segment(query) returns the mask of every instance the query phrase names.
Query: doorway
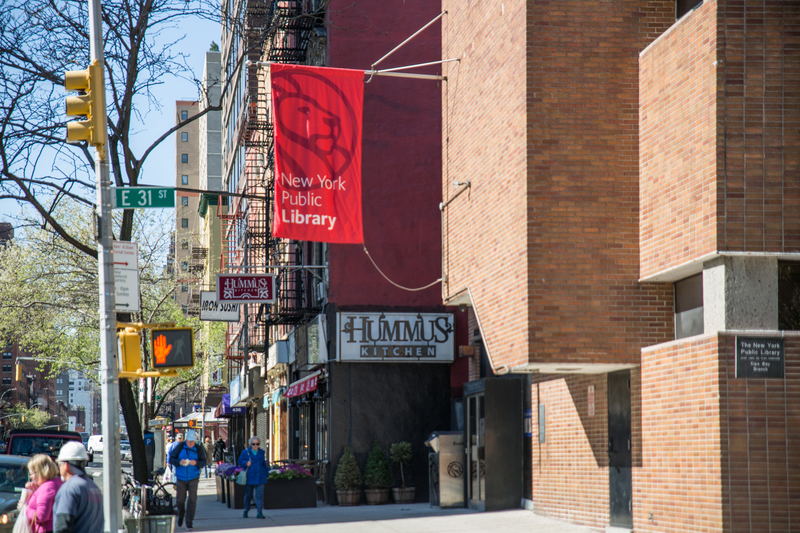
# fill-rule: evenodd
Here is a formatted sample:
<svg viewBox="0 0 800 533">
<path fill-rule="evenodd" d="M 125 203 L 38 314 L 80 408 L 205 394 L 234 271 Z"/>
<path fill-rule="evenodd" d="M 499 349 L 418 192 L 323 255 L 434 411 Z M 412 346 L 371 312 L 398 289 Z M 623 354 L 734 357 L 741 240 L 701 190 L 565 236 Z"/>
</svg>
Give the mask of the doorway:
<svg viewBox="0 0 800 533">
<path fill-rule="evenodd" d="M 632 462 L 631 439 L 631 403 L 630 370 L 608 373 L 607 383 L 608 399 L 608 429 L 609 485 L 610 525 L 628 528 L 633 527 L 632 516 Z"/>
<path fill-rule="evenodd" d="M 467 436 L 468 436 L 466 449 L 470 475 L 467 482 L 467 496 L 469 508 L 485 511 L 485 394 L 478 394 L 467 397 Z"/>
</svg>

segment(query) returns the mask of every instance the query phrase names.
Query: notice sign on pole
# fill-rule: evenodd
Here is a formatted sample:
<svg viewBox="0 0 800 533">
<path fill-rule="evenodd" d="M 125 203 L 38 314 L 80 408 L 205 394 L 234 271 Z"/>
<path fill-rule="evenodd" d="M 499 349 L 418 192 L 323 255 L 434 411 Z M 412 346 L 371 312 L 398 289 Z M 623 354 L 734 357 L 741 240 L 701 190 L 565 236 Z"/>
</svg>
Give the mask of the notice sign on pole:
<svg viewBox="0 0 800 533">
<path fill-rule="evenodd" d="M 275 299 L 275 283 L 273 274 L 217 274 L 217 288 L 216 299 L 220 304 L 227 303 L 273 303 Z"/>
<path fill-rule="evenodd" d="M 211 321 L 238 322 L 240 317 L 238 303 L 229 303 L 225 302 L 221 303 L 217 301 L 217 293 L 214 291 L 201 291 L 200 296 L 200 320 Z"/>
<path fill-rule="evenodd" d="M 122 241 L 114 241 L 113 246 L 115 299 L 115 312 L 131 313 L 140 311 L 139 296 L 138 243 Z"/>
<path fill-rule="evenodd" d="M 780 337 L 754 337 L 736 336 L 736 378 L 784 378 L 784 364 L 785 358 L 784 339 Z"/>
</svg>

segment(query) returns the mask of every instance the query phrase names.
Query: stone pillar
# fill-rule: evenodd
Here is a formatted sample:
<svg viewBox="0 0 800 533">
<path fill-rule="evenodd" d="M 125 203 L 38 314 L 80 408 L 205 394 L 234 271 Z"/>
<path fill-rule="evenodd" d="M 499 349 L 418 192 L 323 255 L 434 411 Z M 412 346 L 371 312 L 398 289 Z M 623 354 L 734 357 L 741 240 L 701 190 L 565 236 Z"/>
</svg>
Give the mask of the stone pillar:
<svg viewBox="0 0 800 533">
<path fill-rule="evenodd" d="M 776 257 L 746 256 L 722 256 L 705 263 L 703 273 L 704 329 L 705 334 L 727 330 L 778 330 L 778 262 Z"/>
</svg>

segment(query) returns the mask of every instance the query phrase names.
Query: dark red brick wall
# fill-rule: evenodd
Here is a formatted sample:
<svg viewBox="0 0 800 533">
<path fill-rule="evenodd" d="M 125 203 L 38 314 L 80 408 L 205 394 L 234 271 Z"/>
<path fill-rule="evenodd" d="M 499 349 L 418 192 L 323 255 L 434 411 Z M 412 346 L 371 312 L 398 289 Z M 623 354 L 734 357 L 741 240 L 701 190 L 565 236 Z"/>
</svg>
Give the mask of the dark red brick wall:
<svg viewBox="0 0 800 533">
<path fill-rule="evenodd" d="M 441 89 L 437 81 L 376 77 L 364 89 L 362 161 L 362 191 L 364 234 L 366 245 L 381 270 L 396 283 L 411 288 L 424 286 L 441 277 L 441 227 L 440 216 L 442 158 L 441 137 Z M 331 4 L 327 23 L 329 67 L 365 69 L 440 13 L 439 3 L 422 0 L 390 0 L 378 2 L 360 0 L 346 5 Z M 330 249 L 330 301 L 338 305 L 425 306 L 441 304 L 441 287 L 438 283 L 425 291 L 409 292 L 394 287 L 379 274 L 359 245 L 332 245 Z M 428 29 L 378 67 L 387 68 L 440 59 L 441 41 L 438 25 Z M 426 73 L 437 73 L 436 68 L 417 70 Z"/>
<path fill-rule="evenodd" d="M 637 363 L 639 348 L 669 339 L 672 334 L 672 295 L 669 286 L 639 284 L 639 262 L 638 53 L 674 22 L 674 1 L 598 1 L 564 0 L 531 2 L 527 15 L 527 175 L 527 211 L 530 360 L 542 362 Z"/>
<path fill-rule="evenodd" d="M 720 250 L 739 251 L 798 252 L 800 247 L 800 3 L 793 1 L 754 0 L 718 0 L 718 32 L 720 36 L 719 103 L 719 159 L 718 164 L 721 194 L 719 210 L 726 215 L 718 236 Z"/>
</svg>

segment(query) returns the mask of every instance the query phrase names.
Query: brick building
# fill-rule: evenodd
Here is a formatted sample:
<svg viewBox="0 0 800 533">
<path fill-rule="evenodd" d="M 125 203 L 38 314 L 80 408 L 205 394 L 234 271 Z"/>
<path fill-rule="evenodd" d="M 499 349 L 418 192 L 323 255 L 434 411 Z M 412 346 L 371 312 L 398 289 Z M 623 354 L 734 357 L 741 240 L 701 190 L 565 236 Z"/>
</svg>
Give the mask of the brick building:
<svg viewBox="0 0 800 533">
<path fill-rule="evenodd" d="M 461 59 L 446 66 L 443 93 L 443 303 L 468 306 L 470 343 L 477 348 L 470 360 L 470 380 L 503 379 L 509 388 L 521 387 L 532 425 L 523 438 L 521 498 L 534 511 L 600 529 L 611 525 L 639 531 L 794 531 L 800 522 L 800 410 L 795 401 L 800 390 L 800 364 L 796 298 L 800 224 L 797 207 L 800 178 L 800 4 L 792 2 L 713 0 L 566 1 L 493 1 L 478 3 L 443 0 L 442 56 Z M 754 378 L 737 371 L 737 343 L 754 336 L 784 341 L 783 360 L 770 363 L 781 378 Z M 483 446 L 490 387 L 467 384 L 466 424 L 471 443 Z M 478 483 L 468 482 L 470 505 L 489 509 L 492 498 L 490 451 L 481 449 L 471 470 Z"/>
</svg>

